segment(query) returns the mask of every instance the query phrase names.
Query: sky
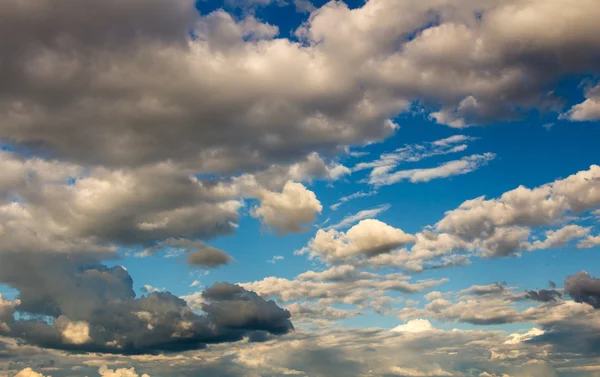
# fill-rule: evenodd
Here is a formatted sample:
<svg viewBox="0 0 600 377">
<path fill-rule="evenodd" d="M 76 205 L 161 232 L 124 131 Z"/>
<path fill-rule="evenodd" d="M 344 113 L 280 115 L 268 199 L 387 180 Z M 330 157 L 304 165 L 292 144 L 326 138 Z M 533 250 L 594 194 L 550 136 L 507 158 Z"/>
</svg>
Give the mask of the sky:
<svg viewBox="0 0 600 377">
<path fill-rule="evenodd" d="M 262 377 L 296 376 L 319 377 L 600 377 L 600 26 L 597 0 L 344 0 L 89 0 L 4 0 L 0 7 L 0 331 L 0 377 L 169 377 L 173 376 Z"/>
</svg>

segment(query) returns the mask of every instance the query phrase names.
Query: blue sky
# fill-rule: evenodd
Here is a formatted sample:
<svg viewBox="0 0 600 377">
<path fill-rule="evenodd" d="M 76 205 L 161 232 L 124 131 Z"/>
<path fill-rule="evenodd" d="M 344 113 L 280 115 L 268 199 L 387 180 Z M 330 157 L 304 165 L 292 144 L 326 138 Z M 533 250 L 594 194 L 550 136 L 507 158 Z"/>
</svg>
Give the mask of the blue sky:
<svg viewBox="0 0 600 377">
<path fill-rule="evenodd" d="M 599 376 L 600 270 L 600 59 L 600 9 L 594 0 L 452 0 L 223 0 L 95 0 L 79 3 L 10 0 L 0 11 L 0 179 L 0 377 L 111 377 L 210 376 L 510 377 Z"/>
</svg>

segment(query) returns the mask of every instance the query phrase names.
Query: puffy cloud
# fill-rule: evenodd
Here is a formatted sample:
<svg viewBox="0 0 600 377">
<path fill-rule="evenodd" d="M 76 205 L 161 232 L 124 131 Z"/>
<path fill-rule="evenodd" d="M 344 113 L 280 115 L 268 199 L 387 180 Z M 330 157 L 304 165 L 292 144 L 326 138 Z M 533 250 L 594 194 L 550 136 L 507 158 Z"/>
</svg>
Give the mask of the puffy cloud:
<svg viewBox="0 0 600 377">
<path fill-rule="evenodd" d="M 214 268 L 219 266 L 227 264 L 234 259 L 230 255 L 219 249 L 212 247 L 205 247 L 194 251 L 187 255 L 187 263 L 194 266 L 198 266 L 210 268 Z"/>
<path fill-rule="evenodd" d="M 424 319 L 415 319 L 407 322 L 406 324 L 400 325 L 390 330 L 390 331 L 395 332 L 401 332 L 416 333 L 435 330 L 435 328 L 428 320 Z"/>
<path fill-rule="evenodd" d="M 288 181 L 285 185 L 281 193 L 271 192 L 266 192 L 260 195 L 261 204 L 252 210 L 252 216 L 260 218 L 263 223 L 280 234 L 302 232 L 307 230 L 306 225 L 312 223 L 315 219 L 317 213 L 321 213 L 322 209 L 322 205 L 314 193 L 299 183 Z"/>
<path fill-rule="evenodd" d="M 101 377 L 151 377 L 147 374 L 138 375 L 133 367 L 128 369 L 122 368 L 114 370 L 109 369 L 105 364 L 99 368 L 98 372 Z"/>
<path fill-rule="evenodd" d="M 564 288 L 565 292 L 569 294 L 576 302 L 582 302 L 591 305 L 595 308 L 600 308 L 600 279 L 592 278 L 586 271 L 581 271 L 574 275 L 566 278 Z"/>
<path fill-rule="evenodd" d="M 581 171 L 568 177 L 533 189 L 522 187 L 504 193 L 500 198 L 487 200 L 482 197 L 467 201 L 460 205 L 458 209 L 447 212 L 444 218 L 436 224 L 436 229 L 470 239 L 478 237 L 482 238 L 491 236 L 497 227 L 524 226 L 539 226 L 548 225 L 568 213 L 576 214 L 593 209 L 600 204 L 600 166 L 592 165 L 589 170 Z"/>
<path fill-rule="evenodd" d="M 71 322 L 68 318 L 64 317 L 59 317 L 55 322 L 55 326 L 58 328 L 63 328 L 62 333 L 62 337 L 64 338 L 65 342 L 77 345 L 85 344 L 91 340 L 89 333 L 89 324 L 84 321 L 79 321 Z"/>
<path fill-rule="evenodd" d="M 577 248 L 589 248 L 594 247 L 600 245 L 600 235 L 596 236 L 591 236 L 591 235 L 581 241 L 577 244 Z"/>
<path fill-rule="evenodd" d="M 301 42 L 276 37 L 278 29 L 251 16 L 237 20 L 222 10 L 199 16 L 191 1 L 97 1 L 89 7 L 57 6 L 48 1 L 34 4 L 11 0 L 0 18 L 4 37 L 2 45 L 3 69 L 0 107 L 5 115 L 0 137 L 81 162 L 117 166 L 153 163 L 169 159 L 193 165 L 205 172 L 239 171 L 277 162 L 288 162 L 314 150 L 335 151 L 348 144 L 360 144 L 388 136 L 398 127 L 388 121 L 417 99 L 424 103 L 437 121 L 457 127 L 516 116 L 520 109 L 555 107 L 556 100 L 548 97 L 546 88 L 568 74 L 597 74 L 597 10 L 593 0 L 572 2 L 519 1 L 453 2 L 428 0 L 417 5 L 409 1 L 372 0 L 353 10 L 341 2 L 331 2 L 313 12 L 296 32 Z M 33 7 L 46 17 L 32 16 Z M 549 25 L 534 30 L 530 25 Z"/>
<path fill-rule="evenodd" d="M 549 248 L 562 247 L 566 245 L 569 241 L 576 239 L 581 238 L 585 236 L 589 233 L 590 229 L 589 227 L 584 227 L 577 225 L 567 225 L 557 230 L 552 230 L 546 231 L 546 238 L 543 242 L 538 240 L 532 243 L 530 247 L 532 249 L 544 249 Z"/>
<path fill-rule="evenodd" d="M 583 102 L 575 105 L 566 113 L 561 115 L 561 117 L 574 121 L 591 121 L 600 119 L 600 85 L 587 89 L 585 95 L 587 99 Z"/>
<path fill-rule="evenodd" d="M 356 225 L 351 228 L 345 233 L 334 229 L 326 230 L 319 230 L 315 236 L 309 243 L 308 247 L 299 253 L 308 253 L 311 258 L 319 258 L 325 261 L 341 261 L 359 257 L 364 257 L 368 258 L 389 252 L 395 249 L 412 242 L 415 240 L 414 236 L 407 234 L 401 230 L 374 219 L 367 219 L 361 221 Z"/>
<path fill-rule="evenodd" d="M 14 377 L 45 377 L 43 374 L 35 372 L 35 371 L 30 368 L 25 368 L 16 374 Z M 50 377 L 52 376 L 47 376 Z"/>
<path fill-rule="evenodd" d="M 518 333 L 514 333 L 509 335 L 510 340 L 509 338 L 505 343 L 506 344 L 518 344 L 532 339 L 545 333 L 546 332 L 542 330 L 537 328 L 532 328 L 532 329 L 522 334 Z"/>
</svg>

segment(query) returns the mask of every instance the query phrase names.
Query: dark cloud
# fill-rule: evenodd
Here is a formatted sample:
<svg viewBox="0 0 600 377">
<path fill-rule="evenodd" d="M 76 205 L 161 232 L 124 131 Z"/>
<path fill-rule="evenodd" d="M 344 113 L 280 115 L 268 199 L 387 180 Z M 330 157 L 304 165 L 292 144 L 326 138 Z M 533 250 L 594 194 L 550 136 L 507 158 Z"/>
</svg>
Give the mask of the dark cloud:
<svg viewBox="0 0 600 377">
<path fill-rule="evenodd" d="M 556 301 L 562 299 L 562 295 L 559 291 L 552 289 L 542 289 L 538 290 L 532 290 L 526 291 L 526 298 L 534 301 L 543 302 L 549 302 Z"/>
<path fill-rule="evenodd" d="M 236 285 L 223 282 L 217 283 L 205 290 L 202 295 L 208 302 L 201 305 L 202 310 L 207 313 L 212 320 L 218 325 L 228 328 L 242 328 L 248 330 L 267 331 L 273 334 L 284 334 L 293 329 L 289 320 L 291 316 L 290 312 L 284 309 L 279 308 L 273 300 L 266 301 L 261 298 L 255 293 Z"/>
<path fill-rule="evenodd" d="M 189 265 L 199 266 L 209 268 L 215 268 L 227 264 L 233 260 L 233 258 L 225 252 L 219 249 L 212 247 L 205 247 L 194 251 L 188 254 L 187 261 Z"/>
<path fill-rule="evenodd" d="M 256 341 L 255 331 L 262 331 L 273 334 L 285 334 L 293 329 L 288 311 L 280 308 L 272 301 L 265 301 L 255 294 L 235 285 L 222 283 L 210 288 L 205 298 L 210 301 L 203 308 L 206 314 L 200 315 L 193 312 L 182 299 L 167 292 L 154 292 L 136 299 L 131 278 L 125 269 L 119 266 L 107 267 L 87 258 L 41 254 L 0 255 L 0 281 L 18 290 L 20 302 L 14 307 L 14 311 L 20 313 L 20 320 L 14 320 L 5 314 L 1 320 L 6 321 L 9 328 L 3 328 L 4 334 L 41 347 L 61 349 L 79 352 L 99 352 L 133 354 L 178 351 L 203 348 L 205 344 L 237 341 L 250 336 Z"/>
<path fill-rule="evenodd" d="M 568 276 L 565 280 L 564 286 L 565 292 L 569 294 L 576 302 L 586 303 L 596 308 L 600 308 L 600 279 L 593 278 L 585 271 L 581 271 L 574 275 Z"/>
</svg>

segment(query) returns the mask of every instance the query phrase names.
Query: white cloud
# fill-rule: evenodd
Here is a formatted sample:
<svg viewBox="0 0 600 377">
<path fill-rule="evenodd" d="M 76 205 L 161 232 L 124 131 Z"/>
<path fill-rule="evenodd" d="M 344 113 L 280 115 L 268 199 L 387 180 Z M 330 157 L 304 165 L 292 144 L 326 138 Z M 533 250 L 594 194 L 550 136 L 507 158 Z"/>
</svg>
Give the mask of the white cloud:
<svg viewBox="0 0 600 377">
<path fill-rule="evenodd" d="M 263 192 L 260 196 L 261 202 L 259 206 L 254 208 L 251 213 L 253 217 L 260 218 L 261 221 L 271 229 L 280 234 L 303 232 L 307 230 L 307 225 L 314 221 L 317 213 L 321 213 L 322 209 L 322 205 L 314 193 L 301 184 L 296 182 L 288 181 L 283 188 L 282 193 L 272 192 Z"/>
<path fill-rule="evenodd" d="M 89 324 L 84 321 L 71 321 L 63 317 L 59 317 L 55 322 L 57 327 L 62 329 L 61 333 L 66 342 L 71 344 L 78 345 L 85 344 L 91 340 L 89 328 Z"/>
<path fill-rule="evenodd" d="M 406 324 L 400 325 L 390 330 L 390 331 L 395 332 L 401 332 L 416 333 L 435 330 L 435 328 L 428 320 L 424 319 L 415 319 L 407 322 Z"/>
<path fill-rule="evenodd" d="M 392 251 L 414 241 L 415 237 L 406 233 L 400 229 L 391 226 L 378 220 L 372 219 L 365 219 L 355 225 L 346 232 L 341 232 L 334 229 L 325 230 L 319 229 L 315 236 L 309 243 L 306 249 L 299 252 L 301 254 L 308 253 L 311 258 L 319 258 L 325 261 L 336 261 L 347 260 L 359 257 L 365 257 L 369 258 Z"/>
<path fill-rule="evenodd" d="M 374 170 L 368 181 L 371 185 L 380 186 L 390 185 L 404 180 L 408 180 L 413 183 L 426 182 L 435 179 L 446 178 L 452 176 L 467 174 L 476 170 L 485 165 L 496 157 L 492 152 L 480 155 L 473 155 L 444 163 L 434 168 L 429 168 L 402 170 L 393 172 L 377 170 Z"/>
<path fill-rule="evenodd" d="M 385 204 L 378 207 L 372 209 L 362 210 L 354 214 L 345 217 L 338 223 L 330 226 L 326 228 L 326 230 L 335 229 L 342 229 L 347 227 L 359 221 L 375 217 L 391 208 L 390 204 Z"/>
<path fill-rule="evenodd" d="M 518 344 L 532 339 L 538 336 L 545 334 L 545 331 L 537 328 L 532 328 L 532 329 L 524 333 L 514 333 L 509 335 L 509 339 L 508 340 L 503 343 L 505 344 Z"/>
<path fill-rule="evenodd" d="M 596 86 L 586 90 L 586 100 L 579 104 L 574 105 L 567 113 L 561 115 L 561 118 L 568 119 L 572 121 L 589 121 L 600 120 L 600 83 Z"/>
<path fill-rule="evenodd" d="M 591 248 L 600 245 L 600 235 L 596 236 L 591 236 L 591 235 L 577 244 L 577 248 Z"/>
<path fill-rule="evenodd" d="M 284 257 L 279 255 L 275 255 L 277 256 L 274 256 L 269 260 L 266 262 L 273 264 L 277 263 L 279 261 L 284 260 Z"/>
<path fill-rule="evenodd" d="M 17 373 L 14 377 L 45 377 L 43 374 L 35 372 L 33 369 L 28 367 L 29 368 L 26 368 Z M 48 376 L 46 377 L 50 377 L 52 376 Z"/>
<path fill-rule="evenodd" d="M 108 369 L 106 365 L 104 365 L 99 368 L 98 374 L 99 373 L 101 377 L 151 377 L 147 374 L 139 375 L 137 374 L 134 368 L 122 368 L 114 370 Z"/>
<path fill-rule="evenodd" d="M 341 197 L 338 202 L 330 206 L 330 209 L 335 210 L 336 210 L 343 204 L 347 202 L 355 199 L 377 195 L 377 191 L 372 191 L 364 192 L 360 191 L 347 196 Z"/>
</svg>

